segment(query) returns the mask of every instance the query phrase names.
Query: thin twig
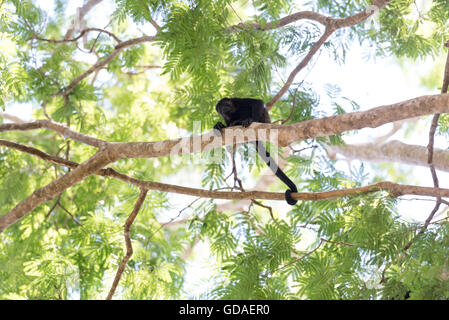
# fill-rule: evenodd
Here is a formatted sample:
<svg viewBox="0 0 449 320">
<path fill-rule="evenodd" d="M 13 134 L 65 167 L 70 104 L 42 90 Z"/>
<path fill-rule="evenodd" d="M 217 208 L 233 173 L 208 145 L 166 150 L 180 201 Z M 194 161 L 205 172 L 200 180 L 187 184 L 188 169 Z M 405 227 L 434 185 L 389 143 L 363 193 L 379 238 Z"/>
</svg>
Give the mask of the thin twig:
<svg viewBox="0 0 449 320">
<path fill-rule="evenodd" d="M 97 37 L 101 35 L 103 33 L 108 35 L 113 38 L 116 42 L 120 43 L 122 42 L 116 35 L 109 31 L 99 28 L 87 28 L 82 30 L 81 31 L 78 36 L 75 37 L 70 39 L 49 39 L 40 37 L 31 30 L 30 30 L 35 34 L 27 40 L 35 40 L 53 43 L 57 43 L 55 44 L 62 43 L 75 42 L 79 40 L 81 38 L 87 33 L 95 31 L 99 33 Z"/>
<path fill-rule="evenodd" d="M 126 253 L 121 262 L 116 273 L 116 275 L 106 300 L 111 300 L 115 292 L 117 287 L 127 263 L 132 255 L 133 251 L 132 244 L 130 238 L 130 229 L 146 197 L 148 190 L 142 188 L 139 197 L 131 213 L 127 219 L 124 226 L 124 235 L 126 247 Z"/>
</svg>

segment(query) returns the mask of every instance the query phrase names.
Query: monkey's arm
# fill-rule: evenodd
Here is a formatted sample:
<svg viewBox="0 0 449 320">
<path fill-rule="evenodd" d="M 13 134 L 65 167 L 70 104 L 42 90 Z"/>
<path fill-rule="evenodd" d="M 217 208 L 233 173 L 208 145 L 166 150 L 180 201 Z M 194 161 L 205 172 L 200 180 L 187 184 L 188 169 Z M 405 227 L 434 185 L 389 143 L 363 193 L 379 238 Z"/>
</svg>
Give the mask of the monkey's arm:
<svg viewBox="0 0 449 320">
<path fill-rule="evenodd" d="M 244 127 L 248 127 L 254 120 L 251 118 L 244 118 L 246 119 L 240 119 L 234 120 L 230 123 L 229 127 L 234 126 L 242 125 Z"/>
<path fill-rule="evenodd" d="M 220 131 L 224 128 L 226 128 L 226 127 L 223 123 L 219 122 L 214 126 L 214 129 Z"/>
<path fill-rule="evenodd" d="M 223 124 L 224 123 L 218 122 L 214 127 L 214 135 L 218 137 L 221 135 L 221 130 L 227 127 Z"/>
</svg>

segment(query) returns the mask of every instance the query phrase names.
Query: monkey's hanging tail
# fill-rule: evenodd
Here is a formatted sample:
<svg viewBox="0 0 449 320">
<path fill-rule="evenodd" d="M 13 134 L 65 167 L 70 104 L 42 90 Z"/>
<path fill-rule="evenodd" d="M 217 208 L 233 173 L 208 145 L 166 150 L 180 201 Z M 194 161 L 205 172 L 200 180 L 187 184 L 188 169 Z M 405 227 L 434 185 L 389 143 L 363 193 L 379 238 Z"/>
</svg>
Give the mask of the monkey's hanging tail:
<svg viewBox="0 0 449 320">
<path fill-rule="evenodd" d="M 259 154 L 268 166 L 279 179 L 287 185 L 289 189 L 285 191 L 285 199 L 289 205 L 295 205 L 297 202 L 297 200 L 294 200 L 291 195 L 292 192 L 297 192 L 296 186 L 285 174 L 278 166 L 274 160 L 264 146 L 260 141 L 255 141 L 254 143 Z"/>
</svg>

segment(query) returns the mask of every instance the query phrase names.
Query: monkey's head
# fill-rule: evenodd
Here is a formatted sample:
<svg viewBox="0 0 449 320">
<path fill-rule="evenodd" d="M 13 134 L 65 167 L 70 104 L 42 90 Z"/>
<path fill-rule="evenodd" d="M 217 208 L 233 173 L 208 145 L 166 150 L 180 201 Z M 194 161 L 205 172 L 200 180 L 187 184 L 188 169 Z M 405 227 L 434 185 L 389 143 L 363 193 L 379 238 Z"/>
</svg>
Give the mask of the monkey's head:
<svg viewBox="0 0 449 320">
<path fill-rule="evenodd" d="M 224 117 L 227 115 L 231 114 L 235 112 L 235 107 L 232 101 L 232 99 L 228 98 L 223 98 L 217 103 L 216 107 L 216 111 L 221 115 Z"/>
</svg>

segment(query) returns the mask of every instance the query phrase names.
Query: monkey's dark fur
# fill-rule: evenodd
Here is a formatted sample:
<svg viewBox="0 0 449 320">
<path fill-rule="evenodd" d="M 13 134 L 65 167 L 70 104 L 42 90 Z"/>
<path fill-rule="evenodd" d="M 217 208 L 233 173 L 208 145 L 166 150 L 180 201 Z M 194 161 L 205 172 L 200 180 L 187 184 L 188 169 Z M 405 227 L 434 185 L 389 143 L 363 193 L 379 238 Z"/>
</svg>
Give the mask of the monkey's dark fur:
<svg viewBox="0 0 449 320">
<path fill-rule="evenodd" d="M 252 122 L 271 123 L 271 120 L 262 100 L 247 98 L 223 98 L 216 104 L 216 110 L 222 117 L 227 125 L 225 125 L 219 122 L 213 128 L 220 131 L 224 128 L 241 125 L 244 127 L 248 127 Z M 265 162 L 280 180 L 286 184 L 289 188 L 285 193 L 285 197 L 288 204 L 294 205 L 298 202 L 292 198 L 291 193 L 297 191 L 296 185 L 291 181 L 277 165 L 264 146 L 260 141 L 255 141 L 254 143 L 259 154 Z"/>
</svg>

